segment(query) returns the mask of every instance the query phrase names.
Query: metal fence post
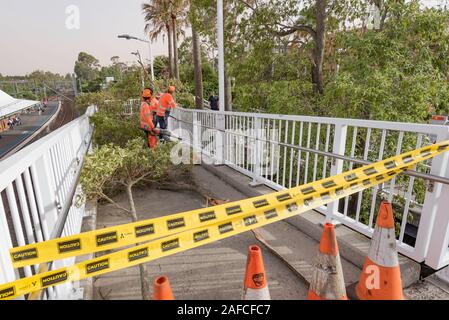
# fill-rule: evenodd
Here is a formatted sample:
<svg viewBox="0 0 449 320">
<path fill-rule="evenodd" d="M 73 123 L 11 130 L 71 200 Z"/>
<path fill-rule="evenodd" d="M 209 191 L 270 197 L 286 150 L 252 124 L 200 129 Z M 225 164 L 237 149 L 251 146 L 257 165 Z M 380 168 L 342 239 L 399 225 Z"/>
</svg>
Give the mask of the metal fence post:
<svg viewBox="0 0 449 320">
<path fill-rule="evenodd" d="M 221 165 L 225 163 L 225 156 L 226 136 L 225 132 L 226 128 L 225 123 L 225 115 L 221 113 L 213 113 L 214 116 L 216 121 L 215 140 L 216 153 L 215 165 Z"/>
<path fill-rule="evenodd" d="M 193 151 L 193 160 L 194 164 L 201 164 L 201 141 L 200 137 L 201 131 L 200 122 L 198 118 L 198 114 L 197 110 L 192 112 L 193 124 L 193 143 L 192 147 Z"/>
<path fill-rule="evenodd" d="M 181 115 L 184 114 L 180 112 L 178 108 L 175 112 L 176 116 L 176 120 L 178 125 L 179 134 L 181 135 L 182 129 L 182 120 L 183 120 L 185 119 L 181 119 Z"/>
<path fill-rule="evenodd" d="M 253 130 L 253 135 L 252 140 L 254 141 L 252 153 L 252 160 L 254 166 L 253 173 L 253 180 L 250 184 L 250 186 L 256 186 L 260 185 L 259 179 L 261 176 L 261 146 L 263 137 L 261 137 L 262 132 L 261 119 L 258 117 L 254 117 L 253 120 L 254 125 Z"/>
<path fill-rule="evenodd" d="M 167 120 L 167 129 L 169 132 L 173 132 L 174 125 L 173 124 L 174 119 L 173 118 L 175 115 L 173 110 L 171 113 L 171 117 L 168 117 Z"/>
<path fill-rule="evenodd" d="M 419 228 L 416 240 L 415 249 L 416 260 L 425 260 L 426 264 L 435 269 L 438 269 L 448 264 L 449 260 L 449 217 L 448 213 L 449 201 L 449 185 L 444 185 L 440 183 L 436 183 L 433 185 L 429 185 L 426 194 L 421 215 Z M 431 174 L 440 176 L 449 177 L 449 154 L 447 152 L 432 160 Z M 449 131 L 437 136 L 437 141 L 442 141 L 449 138 Z"/>
<path fill-rule="evenodd" d="M 9 229 L 3 204 L 0 197 L 0 284 L 10 282 L 16 280 L 15 273 L 11 263 L 10 257 L 9 250 L 12 246 L 11 238 Z"/>
<path fill-rule="evenodd" d="M 333 146 L 332 153 L 341 155 L 345 155 L 345 150 L 347 134 L 347 125 L 340 124 L 336 124 L 335 126 Z M 338 211 L 338 207 L 339 201 L 337 200 L 327 205 L 326 216 L 326 221 L 330 222 Z M 343 160 L 333 158 L 332 161 L 330 176 L 334 176 L 343 172 Z"/>
</svg>

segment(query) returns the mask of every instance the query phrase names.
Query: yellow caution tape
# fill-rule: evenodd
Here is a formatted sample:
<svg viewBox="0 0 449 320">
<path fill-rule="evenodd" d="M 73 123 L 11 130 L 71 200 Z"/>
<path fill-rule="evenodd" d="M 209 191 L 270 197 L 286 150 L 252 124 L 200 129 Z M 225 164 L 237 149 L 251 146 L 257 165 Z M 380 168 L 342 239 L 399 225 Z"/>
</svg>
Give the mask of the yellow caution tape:
<svg viewBox="0 0 449 320">
<path fill-rule="evenodd" d="M 235 204 L 230 204 L 214 207 L 214 211 L 219 207 L 224 209 L 226 218 L 209 220 L 207 225 L 196 224 L 192 230 L 185 230 L 180 233 L 127 249 L 123 250 L 65 268 L 40 274 L 0 286 L 0 299 L 10 299 L 69 281 L 75 281 L 126 268 L 213 242 L 256 228 L 288 218 L 292 216 L 318 207 L 392 179 L 396 175 L 405 170 L 413 167 L 419 162 L 435 156 L 449 149 L 449 140 L 441 143 L 409 152 L 374 164 L 369 165 L 323 180 L 289 190 L 238 202 L 240 209 Z M 163 219 L 168 229 L 168 221 L 172 220 L 174 216 L 197 218 L 200 210 L 195 210 L 191 212 L 153 220 Z M 269 205 L 255 209 L 255 202 L 270 199 Z M 273 206 L 272 198 L 273 194 L 277 200 L 277 204 Z M 249 209 L 245 210 L 249 203 L 253 205 Z M 66 238 L 55 240 L 60 241 Z"/>
<path fill-rule="evenodd" d="M 371 178 L 368 183 L 346 188 L 337 192 L 334 187 L 327 197 L 320 198 L 315 201 L 308 201 L 304 200 L 280 206 L 276 209 L 260 211 L 255 214 L 247 214 L 242 217 L 230 217 L 226 220 L 214 223 L 204 227 L 186 231 L 173 236 L 163 238 L 142 245 L 136 246 L 110 254 L 104 255 L 98 258 L 82 262 L 69 267 L 39 274 L 0 286 L 0 299 L 10 299 L 70 281 L 75 281 L 115 271 L 151 261 L 210 243 L 272 223 L 291 217 L 295 215 L 318 207 L 325 204 L 383 182 L 390 179 L 402 170 L 395 170 L 390 172 L 381 179 Z"/>
<path fill-rule="evenodd" d="M 347 185 L 355 185 L 373 176 L 379 176 L 394 168 L 401 168 L 413 165 L 446 150 L 447 143 L 443 142 L 439 144 L 413 151 L 370 165 L 314 182 L 287 190 L 281 191 L 266 195 L 216 206 L 212 208 L 206 208 L 137 222 L 93 231 L 14 248 L 10 250 L 11 260 L 15 268 L 31 265 L 92 253 L 114 249 L 126 246 L 149 241 L 224 220 L 231 216 L 238 217 L 245 214 L 258 212 L 274 208 L 279 205 L 295 201 L 297 197 L 315 198 L 335 187 L 343 188 Z"/>
</svg>

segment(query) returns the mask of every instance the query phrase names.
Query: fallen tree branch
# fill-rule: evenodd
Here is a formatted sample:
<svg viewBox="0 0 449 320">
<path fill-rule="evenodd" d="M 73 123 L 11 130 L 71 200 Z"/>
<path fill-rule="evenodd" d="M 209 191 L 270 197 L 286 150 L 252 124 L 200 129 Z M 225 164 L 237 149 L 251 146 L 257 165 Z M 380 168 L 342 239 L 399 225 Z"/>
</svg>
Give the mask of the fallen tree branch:
<svg viewBox="0 0 449 320">
<path fill-rule="evenodd" d="M 173 184 L 168 183 L 164 184 L 160 184 L 154 187 L 159 190 L 178 191 L 191 191 L 195 192 L 199 194 L 205 198 L 213 198 L 214 196 L 212 193 L 199 186 L 195 183 L 193 183 L 193 185 L 183 183 L 181 184 Z"/>
<path fill-rule="evenodd" d="M 100 191 L 99 196 L 104 199 L 111 204 L 117 208 L 126 212 L 129 214 L 131 214 L 131 211 L 121 206 L 110 198 L 105 194 L 101 192 Z"/>
</svg>

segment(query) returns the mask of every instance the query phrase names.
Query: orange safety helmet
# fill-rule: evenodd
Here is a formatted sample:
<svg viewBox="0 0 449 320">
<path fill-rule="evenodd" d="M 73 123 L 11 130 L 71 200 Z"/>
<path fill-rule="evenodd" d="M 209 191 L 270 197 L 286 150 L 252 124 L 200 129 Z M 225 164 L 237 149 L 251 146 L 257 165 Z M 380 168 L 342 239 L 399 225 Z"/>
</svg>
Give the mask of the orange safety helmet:
<svg viewBox="0 0 449 320">
<path fill-rule="evenodd" d="M 169 88 L 169 92 L 172 93 L 176 91 L 176 87 L 174 86 L 170 86 Z"/>
<path fill-rule="evenodd" d="M 146 99 L 150 99 L 152 97 L 152 93 L 151 89 L 144 89 L 142 93 L 142 98 Z"/>
</svg>

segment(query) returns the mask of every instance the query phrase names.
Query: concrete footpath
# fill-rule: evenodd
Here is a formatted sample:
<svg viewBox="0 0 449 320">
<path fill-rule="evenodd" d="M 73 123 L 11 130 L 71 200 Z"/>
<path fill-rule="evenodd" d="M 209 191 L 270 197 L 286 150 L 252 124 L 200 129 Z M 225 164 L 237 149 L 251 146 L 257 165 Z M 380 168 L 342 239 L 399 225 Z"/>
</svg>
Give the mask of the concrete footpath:
<svg viewBox="0 0 449 320">
<path fill-rule="evenodd" d="M 157 276 L 167 275 L 171 283 L 175 298 L 190 300 L 212 300 L 219 299 L 240 300 L 245 270 L 247 250 L 250 245 L 256 244 L 260 245 L 251 232 L 247 232 L 230 238 L 148 263 L 149 276 L 152 283 Z M 135 190 L 135 197 L 136 205 L 140 219 L 147 219 L 204 207 L 205 203 L 204 198 L 193 192 L 176 192 L 157 190 Z M 262 247 L 270 292 L 273 299 L 305 299 L 307 295 L 308 285 L 282 262 L 279 258 Z M 93 279 L 93 299 L 141 299 L 139 269 L 134 267 L 104 275 Z M 264 230 L 264 236 L 273 240 L 278 250 L 287 254 L 292 254 L 297 250 L 290 244 L 295 243 L 299 246 L 303 241 L 310 241 L 312 245 L 308 254 L 312 256 L 317 243 L 309 239 L 298 237 L 297 232 L 291 232 L 287 230 L 288 226 L 277 225 L 275 229 Z M 194 179 L 213 193 L 219 193 L 221 199 L 238 200 L 246 197 L 203 168 L 194 167 Z M 99 205 L 97 213 L 97 229 L 130 222 L 129 218 L 111 205 Z M 119 195 L 115 200 L 126 205 L 126 199 L 124 195 Z"/>
<path fill-rule="evenodd" d="M 312 277 L 314 259 L 319 242 L 305 233 L 300 231 L 291 224 L 285 221 L 280 221 L 257 229 L 267 243 L 279 253 L 296 271 L 308 285 Z M 202 167 L 195 167 L 196 180 L 201 186 L 205 188 L 209 187 L 211 191 L 217 190 L 223 199 L 227 199 L 234 201 L 245 199 L 253 195 L 246 195 L 233 186 L 218 178 L 216 175 Z M 351 263 L 342 258 L 342 262 L 346 284 L 349 285 L 357 281 L 360 270 Z M 261 193 L 257 195 L 265 193 L 274 191 L 266 186 L 260 186 L 253 190 Z M 226 167 L 215 167 L 220 170 L 224 168 L 235 171 Z M 231 176 L 227 170 L 227 178 Z M 241 178 L 247 178 L 242 176 Z"/>
</svg>

